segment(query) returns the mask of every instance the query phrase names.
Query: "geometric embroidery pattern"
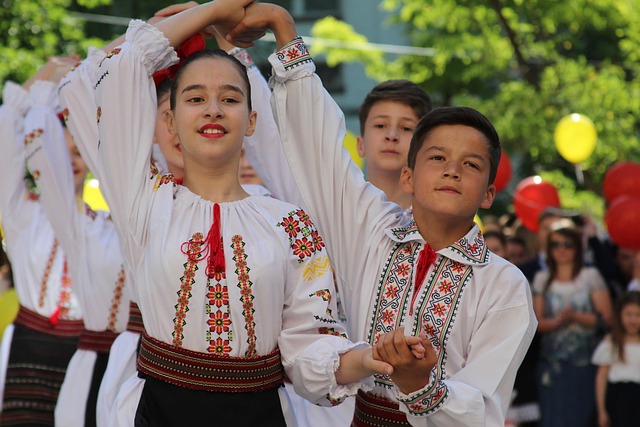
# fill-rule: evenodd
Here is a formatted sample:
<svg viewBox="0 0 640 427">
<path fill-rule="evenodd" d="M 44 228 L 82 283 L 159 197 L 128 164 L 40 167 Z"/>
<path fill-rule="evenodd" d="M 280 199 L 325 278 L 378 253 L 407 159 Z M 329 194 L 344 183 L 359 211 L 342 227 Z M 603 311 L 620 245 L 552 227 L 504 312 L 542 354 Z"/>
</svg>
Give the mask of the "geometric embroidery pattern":
<svg viewBox="0 0 640 427">
<path fill-rule="evenodd" d="M 464 288 L 471 278 L 473 271 L 472 267 L 445 257 L 439 257 L 432 276 L 427 287 L 418 300 L 418 319 L 414 333 L 423 331 L 430 340 L 437 355 L 435 370 L 430 386 L 425 388 L 422 392 L 412 396 L 404 402 L 412 414 L 425 415 L 434 411 L 443 404 L 447 396 L 448 389 L 442 380 L 445 376 L 444 367 L 446 359 L 446 345 L 453 325 Z"/>
<path fill-rule="evenodd" d="M 209 326 L 205 339 L 209 342 L 208 352 L 221 356 L 228 356 L 231 351 L 230 343 L 232 338 L 228 288 L 226 282 L 226 276 L 224 272 L 214 274 L 213 280 L 215 284 L 211 285 L 211 278 L 208 278 L 207 283 L 208 294 L 207 292 L 208 303 L 206 306 L 206 312 L 209 318 L 207 322 Z"/>
<path fill-rule="evenodd" d="M 303 279 L 308 282 L 312 281 L 323 276 L 323 275 L 332 271 L 331 265 L 328 256 L 323 256 L 312 260 L 304 265 L 302 272 Z"/>
<path fill-rule="evenodd" d="M 117 316 L 118 311 L 122 297 L 123 289 L 125 281 L 125 274 L 124 267 L 122 267 L 119 272 L 117 281 L 114 289 L 108 323 L 107 330 L 115 332 Z"/>
<path fill-rule="evenodd" d="M 470 262 L 477 263 L 483 263 L 487 262 L 488 255 L 489 251 L 485 243 L 481 232 L 479 230 L 477 234 L 471 242 L 465 237 L 449 246 L 450 249 L 458 253 L 464 257 Z"/>
<path fill-rule="evenodd" d="M 297 36 L 296 38 L 284 46 L 276 52 L 277 58 L 281 63 L 286 71 L 290 69 L 312 61 L 306 45 L 301 37 Z"/>
<path fill-rule="evenodd" d="M 329 289 L 323 289 L 315 292 L 309 295 L 311 297 L 320 297 L 323 301 L 327 302 L 327 306 L 326 313 L 329 317 L 332 317 L 332 312 L 330 308 L 330 303 L 332 299 L 332 297 L 331 293 Z"/>
<path fill-rule="evenodd" d="M 58 243 L 57 239 L 55 239 L 47 261 L 42 280 L 41 285 L 38 303 L 38 307 L 44 307 L 45 299 L 47 291 L 47 287 L 48 281 L 58 248 Z"/>
<path fill-rule="evenodd" d="M 244 250 L 245 244 L 240 235 L 234 235 L 232 239 L 233 259 L 235 262 L 238 281 L 237 285 L 240 290 L 240 299 L 243 309 L 243 314 L 245 321 L 245 328 L 247 332 L 247 341 L 248 347 L 245 353 L 245 357 L 251 357 L 255 355 L 256 351 L 256 341 L 255 320 L 254 316 L 255 310 L 253 304 L 254 296 L 252 293 L 252 284 L 249 274 L 250 269 L 246 264 L 247 255 Z"/>
<path fill-rule="evenodd" d="M 188 242 L 184 246 L 188 246 L 187 257 L 187 261 L 184 265 L 184 273 L 180 280 L 181 284 L 180 288 L 177 292 L 178 298 L 177 304 L 175 305 L 174 329 L 172 333 L 172 344 L 177 347 L 181 347 L 184 336 L 184 328 L 186 324 L 186 315 L 189 310 L 189 301 L 192 295 L 191 292 L 195 279 L 195 273 L 198 269 L 197 262 L 203 257 L 200 253 L 200 248 L 204 242 L 202 233 L 196 232 Z"/>
<path fill-rule="evenodd" d="M 406 243 L 399 243 L 394 246 L 384 268 L 379 282 L 378 291 L 372 315 L 371 328 L 369 332 L 368 340 L 371 345 L 375 345 L 379 339 L 380 335 L 390 332 L 403 324 L 406 305 L 411 293 L 411 288 L 414 261 L 421 246 L 418 242 L 410 242 Z M 377 384 L 386 388 L 391 388 L 393 384 L 390 377 L 385 375 L 375 375 L 374 379 Z"/>
</svg>

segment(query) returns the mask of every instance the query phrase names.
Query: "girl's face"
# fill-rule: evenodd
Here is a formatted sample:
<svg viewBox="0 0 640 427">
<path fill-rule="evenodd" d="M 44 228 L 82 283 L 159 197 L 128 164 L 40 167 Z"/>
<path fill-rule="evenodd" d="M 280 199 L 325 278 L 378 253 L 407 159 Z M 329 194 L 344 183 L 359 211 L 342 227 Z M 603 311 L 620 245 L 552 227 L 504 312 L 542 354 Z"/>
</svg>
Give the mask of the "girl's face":
<svg viewBox="0 0 640 427">
<path fill-rule="evenodd" d="M 192 62 L 182 71 L 177 87 L 175 109 L 168 115 L 169 130 L 172 134 L 177 135 L 180 141 L 186 169 L 189 164 L 197 164 L 205 168 L 238 167 L 242 144 L 244 137 L 252 135 L 255 129 L 256 113 L 248 110 L 248 88 L 238 69 L 228 60 L 221 58 L 211 58 L 205 57 Z"/>
<path fill-rule="evenodd" d="M 177 135 L 169 132 L 168 124 L 168 120 L 170 109 L 170 98 L 168 93 L 158 104 L 156 125 L 154 137 L 154 142 L 157 143 L 167 163 L 170 172 L 177 178 L 182 178 L 184 174 L 184 164 L 180 142 Z"/>
<path fill-rule="evenodd" d="M 563 234 L 552 232 L 549 236 L 549 246 L 550 254 L 558 265 L 573 263 L 574 259 L 575 259 L 577 247 L 575 242 L 571 239 Z"/>
<path fill-rule="evenodd" d="M 71 162 L 75 192 L 76 196 L 82 196 L 86 177 L 88 171 L 88 167 L 82 158 L 80 153 L 68 129 L 64 127 L 65 139 Z"/>
<path fill-rule="evenodd" d="M 640 305 L 634 303 L 630 303 L 625 305 L 622 309 L 620 315 L 621 323 L 623 328 L 626 333 L 632 335 L 636 335 L 640 334 Z"/>
</svg>

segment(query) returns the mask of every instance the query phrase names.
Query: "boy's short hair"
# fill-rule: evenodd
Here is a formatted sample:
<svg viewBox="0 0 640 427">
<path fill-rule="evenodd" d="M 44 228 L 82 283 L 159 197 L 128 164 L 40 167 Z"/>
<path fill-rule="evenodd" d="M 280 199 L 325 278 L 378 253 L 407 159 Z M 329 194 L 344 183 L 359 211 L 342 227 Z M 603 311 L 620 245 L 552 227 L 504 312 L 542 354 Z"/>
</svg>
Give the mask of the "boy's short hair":
<svg viewBox="0 0 640 427">
<path fill-rule="evenodd" d="M 415 165 L 417 154 L 432 130 L 440 126 L 447 125 L 463 125 L 471 127 L 482 133 L 487 141 L 490 160 L 490 165 L 489 184 L 493 183 L 497 173 L 497 170 L 501 155 L 501 146 L 498 134 L 489 120 L 481 113 L 473 108 L 465 107 L 440 107 L 432 110 L 420 120 L 414 132 L 410 145 L 408 156 L 408 167 L 413 169 Z"/>
<path fill-rule="evenodd" d="M 372 106 L 378 102 L 385 101 L 392 101 L 401 103 L 410 106 L 419 120 L 432 109 L 432 104 L 429 96 L 419 85 L 407 80 L 389 80 L 378 84 L 368 93 L 360 108 L 359 114 L 360 128 L 361 135 L 364 135 L 365 124 Z"/>
</svg>

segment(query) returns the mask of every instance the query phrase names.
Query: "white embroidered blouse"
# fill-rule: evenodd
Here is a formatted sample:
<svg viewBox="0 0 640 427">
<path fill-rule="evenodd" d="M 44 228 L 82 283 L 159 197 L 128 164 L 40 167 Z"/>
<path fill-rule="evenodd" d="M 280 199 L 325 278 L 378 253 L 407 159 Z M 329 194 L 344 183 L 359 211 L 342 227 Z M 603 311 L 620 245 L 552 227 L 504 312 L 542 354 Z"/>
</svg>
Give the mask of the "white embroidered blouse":
<svg viewBox="0 0 640 427">
<path fill-rule="evenodd" d="M 431 374 L 430 382 L 422 389 L 408 395 L 402 394 L 388 377 L 377 376 L 373 393 L 399 401 L 411 424 L 417 426 L 503 426 L 517 370 L 532 339 L 536 326 L 528 283 L 516 267 L 488 251 L 477 225 L 456 243 L 439 251 L 426 276 L 425 283 L 416 290 L 413 283 L 418 256 L 426 244 L 414 223 L 407 221 L 400 207 L 387 201 L 383 192 L 365 181 L 362 173 L 342 146 L 345 130 L 343 113 L 324 89 L 303 42 L 299 37 L 271 56 L 274 116 L 279 127 L 284 151 L 306 207 L 326 240 L 329 255 L 334 263 L 339 291 L 346 310 L 349 334 L 354 338 L 374 343 L 379 335 L 403 325 L 412 335 L 424 330 L 437 351 L 438 362 Z"/>
</svg>

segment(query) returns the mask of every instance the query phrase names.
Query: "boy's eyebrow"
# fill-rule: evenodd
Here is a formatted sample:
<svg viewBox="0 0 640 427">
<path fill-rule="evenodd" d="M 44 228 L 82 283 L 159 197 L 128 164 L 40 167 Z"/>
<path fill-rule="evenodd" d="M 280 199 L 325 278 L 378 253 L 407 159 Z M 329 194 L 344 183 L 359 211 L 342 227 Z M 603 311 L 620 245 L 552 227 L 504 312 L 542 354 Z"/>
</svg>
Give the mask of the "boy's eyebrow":
<svg viewBox="0 0 640 427">
<path fill-rule="evenodd" d="M 370 119 L 390 118 L 390 115 L 386 114 L 378 114 L 370 117 L 372 118 Z M 400 120 L 409 120 L 417 122 L 418 120 L 417 118 L 409 116 L 404 116 L 400 117 Z"/>
<path fill-rule="evenodd" d="M 480 160 L 486 163 L 487 159 L 485 157 L 480 154 L 473 152 L 465 154 L 466 158 L 467 157 L 475 158 Z M 425 152 L 434 151 L 443 151 L 441 152 L 447 151 L 441 146 L 429 146 L 425 147 Z"/>
</svg>

